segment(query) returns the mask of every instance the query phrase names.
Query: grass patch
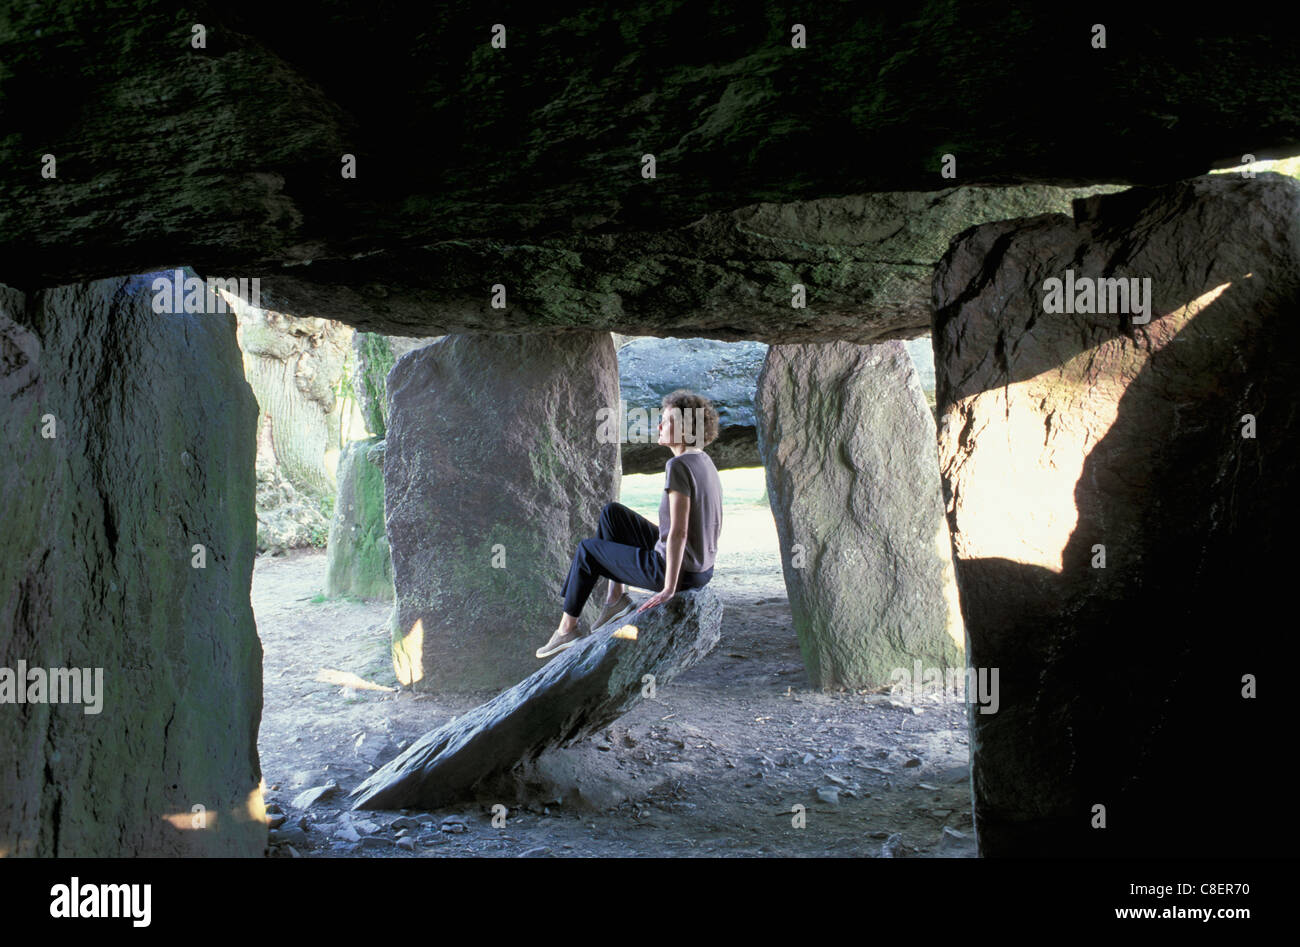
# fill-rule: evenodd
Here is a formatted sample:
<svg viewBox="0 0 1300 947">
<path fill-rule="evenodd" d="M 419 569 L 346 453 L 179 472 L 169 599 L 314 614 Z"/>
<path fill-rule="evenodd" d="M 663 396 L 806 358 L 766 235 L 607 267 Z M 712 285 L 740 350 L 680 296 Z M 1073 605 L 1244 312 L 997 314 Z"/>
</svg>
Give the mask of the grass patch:
<svg viewBox="0 0 1300 947">
<path fill-rule="evenodd" d="M 370 600 L 351 593 L 343 593 L 334 597 L 327 596 L 323 591 L 319 591 L 307 601 L 313 604 L 334 603 L 344 602 L 351 604 L 357 604 L 364 605 L 369 604 Z"/>
</svg>

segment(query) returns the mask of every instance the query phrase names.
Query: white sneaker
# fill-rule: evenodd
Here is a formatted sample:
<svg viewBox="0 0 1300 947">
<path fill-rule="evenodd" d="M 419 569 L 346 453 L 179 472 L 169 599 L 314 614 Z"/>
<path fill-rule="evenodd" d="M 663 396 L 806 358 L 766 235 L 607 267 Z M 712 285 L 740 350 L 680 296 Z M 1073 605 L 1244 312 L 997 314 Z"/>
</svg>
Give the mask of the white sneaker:
<svg viewBox="0 0 1300 947">
<path fill-rule="evenodd" d="M 567 649 L 592 633 L 583 620 L 580 616 L 576 632 L 564 633 L 557 629 L 545 645 L 540 648 L 534 653 L 538 659 L 547 658 Z"/>
<path fill-rule="evenodd" d="M 627 615 L 635 609 L 636 604 L 626 591 L 613 603 L 607 603 L 598 617 L 594 627 L 598 629 L 609 623 Z"/>
</svg>

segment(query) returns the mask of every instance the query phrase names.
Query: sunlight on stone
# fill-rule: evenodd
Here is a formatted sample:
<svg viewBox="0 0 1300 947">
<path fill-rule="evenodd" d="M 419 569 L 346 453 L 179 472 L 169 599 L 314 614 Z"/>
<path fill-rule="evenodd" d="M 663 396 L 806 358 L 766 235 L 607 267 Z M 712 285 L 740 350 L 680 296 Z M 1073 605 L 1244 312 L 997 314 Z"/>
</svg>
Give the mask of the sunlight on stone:
<svg viewBox="0 0 1300 947">
<path fill-rule="evenodd" d="M 266 788 L 264 777 L 255 789 L 251 790 L 245 802 L 245 814 L 246 820 L 263 823 L 267 822 L 264 793 Z"/>
<path fill-rule="evenodd" d="M 1257 174 L 1265 172 L 1273 172 L 1293 177 L 1300 178 L 1300 156 L 1294 156 L 1289 158 L 1277 159 L 1265 159 L 1252 162 L 1246 167 Z M 1225 168 L 1211 170 L 1209 174 L 1240 174 L 1244 166 L 1238 165 Z"/>
<path fill-rule="evenodd" d="M 424 677 L 422 665 L 424 631 L 421 619 L 417 619 L 409 631 L 400 641 L 393 644 L 394 667 L 398 681 L 403 686 L 410 686 Z"/>
<path fill-rule="evenodd" d="M 194 812 L 190 811 L 162 815 L 161 819 L 169 824 L 174 828 L 181 831 L 216 830 L 219 812 L 215 811 Z"/>
<path fill-rule="evenodd" d="M 948 524 L 944 520 L 934 534 L 934 550 L 943 563 L 943 593 L 947 614 L 945 631 L 959 650 L 965 651 L 965 630 L 961 615 L 960 604 L 953 562 L 953 552 Z"/>
<path fill-rule="evenodd" d="M 198 811 L 193 810 L 161 815 L 160 819 L 179 831 L 216 831 L 219 827 L 219 812 L 214 809 L 204 808 Z M 266 787 L 264 777 L 257 787 L 250 791 L 242 806 L 232 810 L 230 815 L 237 822 L 246 822 L 251 821 L 265 824 L 267 820 L 264 795 Z"/>
<path fill-rule="evenodd" d="M 1089 455 L 1114 424 L 1123 394 L 1133 377 L 1113 377 L 1100 370 L 1087 387 L 1080 387 L 1061 398 L 1059 376 L 1086 375 L 1084 365 L 1107 363 L 1106 351 L 1126 343 L 1116 338 L 1029 379 L 972 396 L 971 400 L 993 399 L 998 406 L 967 409 L 974 417 L 1004 414 L 1009 418 L 1006 441 L 996 449 L 986 436 L 980 443 L 980 450 L 964 458 L 966 490 L 978 484 L 982 502 L 966 507 L 961 526 L 963 534 L 980 537 L 979 549 L 968 548 L 958 535 L 958 554 L 964 558 L 999 558 L 1062 573 L 1065 548 L 1079 521 L 1074 495 Z M 1231 282 L 1213 288 L 1160 320 L 1160 329 L 1150 333 L 1153 341 L 1125 363 L 1134 377 L 1142 370 L 1152 350 L 1159 350 L 1200 311 L 1214 302 Z M 1085 426 L 1068 419 L 1086 414 L 1074 408 L 1084 403 L 1098 424 Z M 1047 419 L 1033 407 L 1046 398 L 1057 406 Z M 1148 328 L 1155 330 L 1156 318 Z"/>
<path fill-rule="evenodd" d="M 322 667 L 314 680 L 319 682 L 337 685 L 356 690 L 363 690 L 393 692 L 397 690 L 362 678 L 355 673 Z"/>
</svg>

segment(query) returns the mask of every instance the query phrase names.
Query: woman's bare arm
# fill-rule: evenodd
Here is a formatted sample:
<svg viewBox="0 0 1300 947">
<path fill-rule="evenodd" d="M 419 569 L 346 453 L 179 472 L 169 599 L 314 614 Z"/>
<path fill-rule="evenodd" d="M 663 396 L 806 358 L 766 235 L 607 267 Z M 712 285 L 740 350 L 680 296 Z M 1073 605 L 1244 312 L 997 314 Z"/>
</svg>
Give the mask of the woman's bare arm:
<svg viewBox="0 0 1300 947">
<path fill-rule="evenodd" d="M 670 594 L 675 592 L 683 559 L 689 520 L 690 498 L 687 494 L 671 489 L 668 493 L 670 520 L 669 532 L 665 546 L 665 583 L 663 591 Z"/>
</svg>

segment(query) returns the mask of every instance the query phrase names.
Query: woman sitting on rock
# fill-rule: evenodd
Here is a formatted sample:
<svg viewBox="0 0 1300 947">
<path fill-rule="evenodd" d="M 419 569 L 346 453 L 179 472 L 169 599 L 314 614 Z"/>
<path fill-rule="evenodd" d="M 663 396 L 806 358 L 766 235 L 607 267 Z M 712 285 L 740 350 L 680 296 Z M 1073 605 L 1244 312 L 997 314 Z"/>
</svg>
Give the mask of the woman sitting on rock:
<svg viewBox="0 0 1300 947">
<path fill-rule="evenodd" d="M 722 516 L 721 484 L 717 469 L 703 448 L 718 438 L 720 417 L 709 399 L 681 388 L 664 397 L 657 443 L 671 449 L 673 456 L 666 463 L 666 483 L 659 509 L 659 527 L 619 502 L 607 503 L 601 511 L 598 536 L 580 541 L 562 590 L 565 608 L 560 624 L 546 644 L 535 652 L 538 658 L 547 658 L 568 648 L 591 633 L 580 613 L 600 576 L 610 579 L 606 604 L 596 623 L 596 629 L 631 612 L 634 605 L 623 584 L 658 592 L 636 609 L 637 613 L 671 599 L 676 591 L 703 587 L 712 577 Z"/>
</svg>

